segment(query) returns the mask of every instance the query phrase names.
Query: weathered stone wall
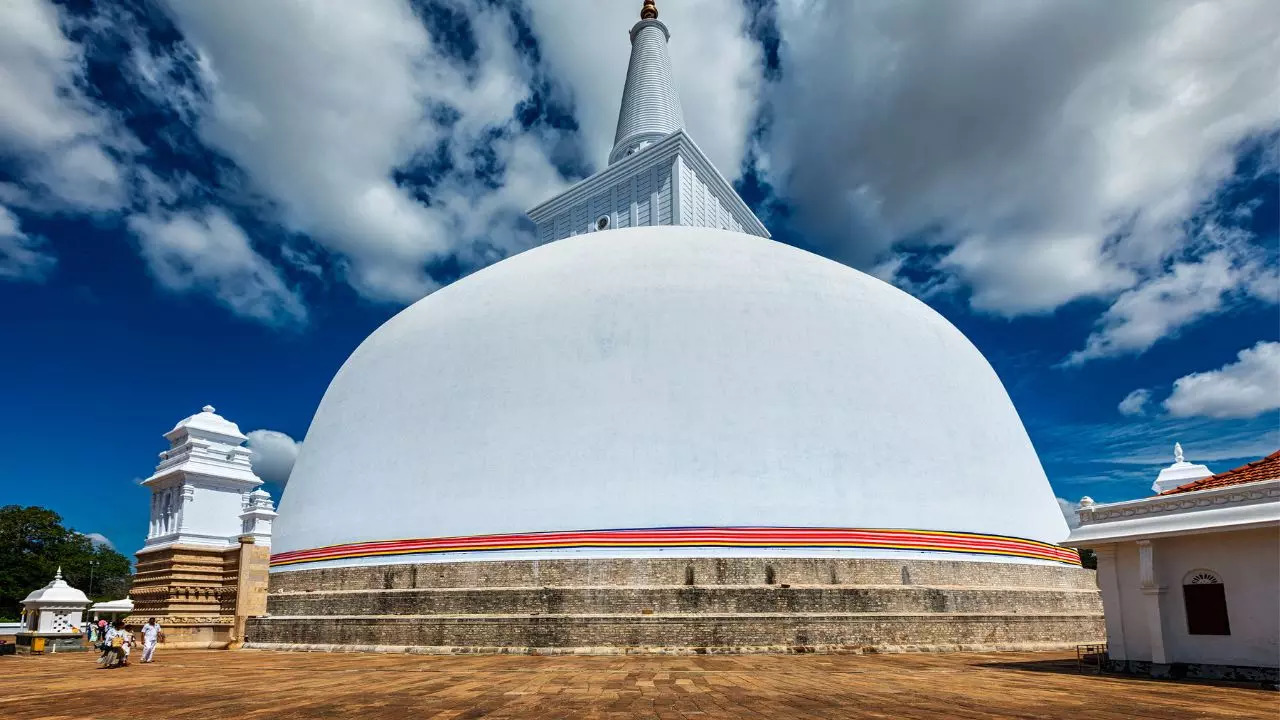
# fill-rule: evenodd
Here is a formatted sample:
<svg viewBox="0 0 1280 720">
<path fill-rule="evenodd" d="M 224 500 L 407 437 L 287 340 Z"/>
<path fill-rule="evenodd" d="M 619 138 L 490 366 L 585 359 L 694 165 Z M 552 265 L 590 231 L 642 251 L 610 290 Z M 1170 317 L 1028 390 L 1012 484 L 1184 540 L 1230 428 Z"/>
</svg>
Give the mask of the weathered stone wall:
<svg viewBox="0 0 1280 720">
<path fill-rule="evenodd" d="M 697 558 L 453 562 L 354 567 L 272 573 L 266 617 L 249 619 L 246 634 L 249 646 L 329 650 L 411 650 L 429 652 L 733 652 L 805 650 L 1050 648 L 1100 641 L 1104 635 L 1100 602 L 1092 571 L 1063 566 L 957 561 L 773 558 Z"/>
<path fill-rule="evenodd" d="M 746 587 L 680 587 L 656 588 L 566 588 L 420 589 L 274 594 L 268 600 L 268 614 L 275 616 L 536 614 L 747 613 L 1100 613 L 1097 591 L 1075 590 L 932 588 L 917 587 Z"/>
<path fill-rule="evenodd" d="M 800 648 L 824 651 L 839 649 L 918 649 L 939 650 L 1049 648 L 1096 641 L 1103 631 L 1097 615 L 960 615 L 938 614 L 895 615 L 885 614 L 843 615 L 737 615 L 476 616 L 419 618 L 390 616 L 374 617 L 261 618 L 250 620 L 251 647 L 289 646 L 332 650 L 334 645 L 363 649 L 400 649 L 413 646 L 440 651 L 534 651 L 568 649 L 580 651 L 601 648 L 723 652 Z"/>
<path fill-rule="evenodd" d="M 1093 571 L 1075 567 L 975 561 L 794 558 L 618 558 L 571 560 L 446 562 L 278 571 L 271 574 L 271 593 L 301 591 L 423 588 L 542 587 L 604 587 L 698 585 L 908 585 L 978 587 L 1026 587 L 1097 590 Z"/>
</svg>

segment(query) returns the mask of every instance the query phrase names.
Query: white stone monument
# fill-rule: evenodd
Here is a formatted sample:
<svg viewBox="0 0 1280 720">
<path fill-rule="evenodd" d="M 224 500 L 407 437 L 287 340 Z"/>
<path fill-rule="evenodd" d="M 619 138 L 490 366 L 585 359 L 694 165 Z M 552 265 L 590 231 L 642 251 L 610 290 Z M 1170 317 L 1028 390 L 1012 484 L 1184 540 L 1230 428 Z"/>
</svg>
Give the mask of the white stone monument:
<svg viewBox="0 0 1280 720">
<path fill-rule="evenodd" d="M 137 572 L 129 595 L 135 606 L 126 622 L 135 626 L 154 616 L 165 626 L 169 647 L 223 648 L 238 640 L 245 616 L 265 613 L 266 580 L 273 522 L 276 516 L 271 498 L 251 468 L 251 450 L 243 445 L 247 438 L 234 423 L 215 413 L 215 408 L 205 405 L 200 412 L 182 420 L 164 436 L 171 446 L 161 456 L 155 472 L 141 483 L 152 491 L 149 533 L 144 547 L 137 552 Z"/>
<path fill-rule="evenodd" d="M 1209 477 L 1214 474 L 1207 466 L 1200 464 L 1193 464 L 1185 461 L 1182 445 L 1176 442 L 1174 448 L 1174 464 L 1162 469 L 1152 486 L 1152 490 L 1157 494 L 1165 492 L 1174 488 L 1203 478 Z"/>
<path fill-rule="evenodd" d="M 242 518 L 250 493 L 258 489 L 263 481 L 253 473 L 250 462 L 251 451 L 242 445 L 247 439 L 235 424 L 216 414 L 213 406 L 205 405 L 201 412 L 183 420 L 164 436 L 170 443 L 170 449 L 160 454 L 161 461 L 152 475 L 141 483 L 152 491 L 149 533 L 143 551 L 174 545 L 212 546 L 222 548 L 236 547 L 242 531 Z"/>
<path fill-rule="evenodd" d="M 16 635 L 16 644 L 20 650 L 54 652 L 84 649 L 81 637 L 84 610 L 90 605 L 89 598 L 81 591 L 70 586 L 63 578 L 59 567 L 54 579 L 47 585 L 29 594 L 23 601 L 23 630 Z"/>
</svg>

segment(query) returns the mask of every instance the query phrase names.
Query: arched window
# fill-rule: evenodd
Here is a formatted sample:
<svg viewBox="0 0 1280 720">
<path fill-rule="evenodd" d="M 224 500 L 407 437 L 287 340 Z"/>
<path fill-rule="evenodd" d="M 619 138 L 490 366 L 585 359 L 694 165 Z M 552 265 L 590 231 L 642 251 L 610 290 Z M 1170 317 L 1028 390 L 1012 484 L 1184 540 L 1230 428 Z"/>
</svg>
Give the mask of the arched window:
<svg viewBox="0 0 1280 720">
<path fill-rule="evenodd" d="M 1194 635 L 1230 635 L 1230 631 L 1224 584 L 1216 573 L 1210 570 L 1198 569 L 1187 574 L 1183 582 L 1183 592 L 1187 621 L 1188 633 Z"/>
</svg>

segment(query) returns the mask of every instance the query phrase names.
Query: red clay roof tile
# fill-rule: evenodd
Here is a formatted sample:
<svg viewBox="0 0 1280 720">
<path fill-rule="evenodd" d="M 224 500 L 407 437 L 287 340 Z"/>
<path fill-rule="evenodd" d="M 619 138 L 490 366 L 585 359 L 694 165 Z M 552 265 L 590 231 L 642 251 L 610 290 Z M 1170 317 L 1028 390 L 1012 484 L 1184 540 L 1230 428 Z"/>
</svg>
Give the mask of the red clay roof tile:
<svg viewBox="0 0 1280 720">
<path fill-rule="evenodd" d="M 1159 494 L 1169 495 L 1256 482 L 1280 478 L 1280 449 L 1264 458 L 1228 471 L 1182 485 Z"/>
</svg>

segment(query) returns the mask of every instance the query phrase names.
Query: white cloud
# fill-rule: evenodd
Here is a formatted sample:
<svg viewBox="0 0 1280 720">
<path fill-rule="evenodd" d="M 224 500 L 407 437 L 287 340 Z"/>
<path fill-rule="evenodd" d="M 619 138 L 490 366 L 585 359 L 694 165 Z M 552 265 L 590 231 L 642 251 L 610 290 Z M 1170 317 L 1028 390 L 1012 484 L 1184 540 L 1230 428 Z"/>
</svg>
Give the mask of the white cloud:
<svg viewBox="0 0 1280 720">
<path fill-rule="evenodd" d="M 116 209 L 126 201 L 125 174 L 111 154 L 129 147 L 131 140 L 113 126 L 108 112 L 91 101 L 79 87 L 84 70 L 82 48 L 64 35 L 58 9 L 46 0 L 10 0 L 3 9 L 4 21 L 0 23 L 0 158 L 7 156 L 24 169 L 21 187 L 9 186 L 5 194 L 9 202 L 44 209 L 55 209 L 66 206 L 90 212 Z"/>
<path fill-rule="evenodd" d="M 1280 128 L 1280 85 L 1275 82 L 1275 58 L 1280 52 L 1280 16 L 1266 0 L 1231 2 L 963 2 L 840 2 L 836 0 L 782 0 L 780 10 L 782 79 L 767 86 L 774 122 L 762 147 L 769 155 L 770 178 L 793 203 L 797 222 L 832 254 L 859 267 L 881 266 L 896 243 L 941 246 L 939 270 L 961 280 L 976 309 L 1004 315 L 1047 312 L 1080 297 L 1106 298 L 1151 283 L 1185 286 L 1215 282 L 1216 265 L 1187 269 L 1185 221 L 1205 210 L 1232 172 L 1240 141 Z M 1165 312 L 1159 324 L 1137 316 L 1129 330 L 1129 297 L 1103 326 L 1113 349 L 1133 348 L 1223 307 L 1198 297 Z M 1221 278 L 1224 288 L 1248 278 Z"/>
<path fill-rule="evenodd" d="M 1215 418 L 1247 418 L 1280 408 L 1280 342 L 1264 342 L 1239 352 L 1237 361 L 1216 370 L 1188 375 L 1174 381 L 1172 394 L 1164 401 L 1163 406 L 1171 415 L 1179 417 L 1200 416 Z"/>
<path fill-rule="evenodd" d="M 739 176 L 762 85 L 760 47 L 747 33 L 745 8 L 739 0 L 702 0 L 698 2 L 672 2 L 660 5 L 660 18 L 671 30 L 669 48 L 675 85 L 680 94 L 687 129 L 698 146 L 705 151 L 722 174 L 731 180 Z M 571 93 L 588 158 L 599 168 L 603 166 L 612 147 L 630 50 L 628 31 L 637 20 L 641 3 L 587 0 L 528 3 L 540 50 L 558 82 Z"/>
<path fill-rule="evenodd" d="M 1280 446 L 1280 427 L 1271 416 L 1237 419 L 1185 418 L 1154 414 L 1143 421 L 1126 420 L 1096 424 L 1055 423 L 1033 430 L 1042 461 L 1048 466 L 1067 468 L 1090 481 L 1109 481 L 1106 475 L 1097 471 L 1097 464 L 1137 468 L 1152 476 L 1173 461 L 1173 443 L 1181 442 L 1188 458 L 1196 462 L 1213 463 L 1244 458 L 1251 459 L 1267 455 Z M 1056 488 L 1059 478 L 1051 476 Z M 1229 469 L 1210 466 L 1215 470 Z"/>
<path fill-rule="evenodd" d="M 286 485 L 301 445 L 287 434 L 271 430 L 259 429 L 247 434 L 249 447 L 252 451 L 251 463 L 254 473 L 264 480 L 281 487 Z"/>
<path fill-rule="evenodd" d="M 153 276 L 164 287 L 175 292 L 207 291 L 237 314 L 275 325 L 293 325 L 306 322 L 307 312 L 298 293 L 288 286 L 276 268 L 253 248 L 243 230 L 221 210 L 209 209 L 200 214 L 192 213 L 134 215 L 128 221 L 128 226 L 138 239 L 142 254 Z"/>
<path fill-rule="evenodd" d="M 1212 248 L 1193 261 L 1175 262 L 1165 271 L 1120 294 L 1098 321 L 1097 327 L 1086 340 L 1085 347 L 1069 355 L 1063 364 L 1076 365 L 1094 359 L 1144 351 L 1160 340 L 1176 337 L 1180 329 L 1204 317 L 1221 311 L 1239 296 L 1249 295 L 1267 302 L 1276 302 L 1271 286 L 1275 283 L 1276 269 L 1268 266 L 1264 249 L 1245 233 L 1211 225 L 1198 235 L 1199 244 L 1207 244 Z"/>
<path fill-rule="evenodd" d="M 83 535 L 90 540 L 95 546 L 102 545 L 113 550 L 116 549 L 114 545 L 105 535 L 98 533 L 88 533 Z"/>
<path fill-rule="evenodd" d="M 805 246 L 876 273 L 922 296 L 965 291 L 976 310 L 1004 315 L 1048 312 L 1082 297 L 1113 303 L 1069 364 L 1143 350 L 1246 296 L 1274 302 L 1279 291 L 1273 257 L 1257 251 L 1254 238 L 1218 242 L 1187 230 L 1189 218 L 1213 212 L 1215 201 L 1243 140 L 1280 128 L 1280 88 L 1274 81 L 1274 59 L 1280 51 L 1280 17 L 1266 0 L 1230 2 L 971 2 L 779 0 L 780 71 L 775 82 L 762 80 L 761 47 L 747 34 L 748 10 L 739 0 L 710 0 L 662 7 L 689 131 L 725 175 L 735 179 L 750 146 L 757 167 L 790 203 Z M 612 140 L 638 2 L 525 3 L 543 66 L 519 49 L 509 9 L 484 0 L 442 0 L 448 11 L 467 20 L 473 57 L 464 63 L 444 46 L 461 39 L 431 32 L 406 0 L 332 3 L 319 13 L 310 4 L 169 0 L 165 6 L 185 40 L 160 51 L 108 8 L 79 21 L 47 0 L 10 0 L 0 32 L 0 159 L 11 161 L 19 181 L 0 184 L 0 203 L 29 210 L 141 213 L 131 226 L 213 230 L 212 214 L 253 213 L 286 229 L 287 245 L 266 254 L 295 276 L 336 273 L 365 297 L 407 303 L 438 287 L 433 265 L 470 271 L 535 243 L 522 212 L 565 186 L 552 161 L 580 147 L 596 168 L 602 164 Z M 159 178 L 140 164 L 142 150 L 116 116 L 86 93 L 84 50 L 63 30 L 72 21 L 133 46 L 124 63 L 125 77 L 196 129 L 199 140 L 236 166 L 232 181 L 194 189 L 192 178 Z M 234 311 L 272 323 L 295 322 L 306 315 L 300 299 L 263 255 L 237 239 L 231 264 L 163 265 L 165 287 L 211 292 Z M 546 78 L 572 100 L 579 136 L 543 127 L 523 130 L 514 110 Z M 47 258 L 33 237 L 10 232 L 0 243 L 0 268 Z M 900 253 L 925 248 L 937 275 L 907 282 Z M 143 240 L 154 272 L 158 255 L 184 264 L 184 250 Z M 430 181 L 401 179 L 400 170 L 432 165 Z M 228 211 L 181 209 L 195 197 Z M 765 137 L 751 138 L 756 116 L 769 119 Z"/>
<path fill-rule="evenodd" d="M 306 4 L 239 2 L 170 2 L 169 10 L 199 59 L 198 66 L 211 101 L 194 110 L 202 139 L 234 160 L 258 188 L 279 206 L 279 220 L 337 254 L 349 283 L 367 297 L 405 302 L 417 299 L 438 285 L 423 266 L 455 255 L 466 265 L 482 264 L 534 243 L 522 217 L 523 210 L 555 192 L 563 183 L 546 155 L 554 140 L 537 133 L 520 133 L 514 117 L 515 105 L 529 96 L 532 71 L 514 46 L 514 33 L 507 11 L 482 2 L 458 1 L 455 8 L 469 17 L 477 45 L 474 67 L 464 66 L 438 46 L 405 1 L 383 0 L 328 5 L 323 13 Z M 430 205 L 396 182 L 395 171 L 416 157 L 427 157 L 447 140 L 450 168 L 430 193 Z M 477 176 L 488 159 L 473 152 L 491 142 L 497 165 L 506 165 L 505 181 L 493 189 Z M 453 122 L 442 120 L 435 111 L 445 105 L 458 113 Z"/>
<path fill-rule="evenodd" d="M 1068 501 L 1060 497 L 1055 498 L 1066 521 L 1069 528 L 1073 530 L 1079 526 L 1080 522 L 1077 512 L 1080 503 Z"/>
<path fill-rule="evenodd" d="M 0 205 L 0 279 L 9 280 L 44 281 L 57 263 L 56 257 L 44 250 L 45 243 L 42 239 L 29 236 L 21 231 L 18 219 L 8 208 Z"/>
<path fill-rule="evenodd" d="M 1118 405 L 1118 410 L 1122 415 L 1131 416 L 1140 416 L 1146 414 L 1146 409 L 1151 397 L 1151 391 L 1144 388 L 1140 388 L 1129 393 Z"/>
</svg>

